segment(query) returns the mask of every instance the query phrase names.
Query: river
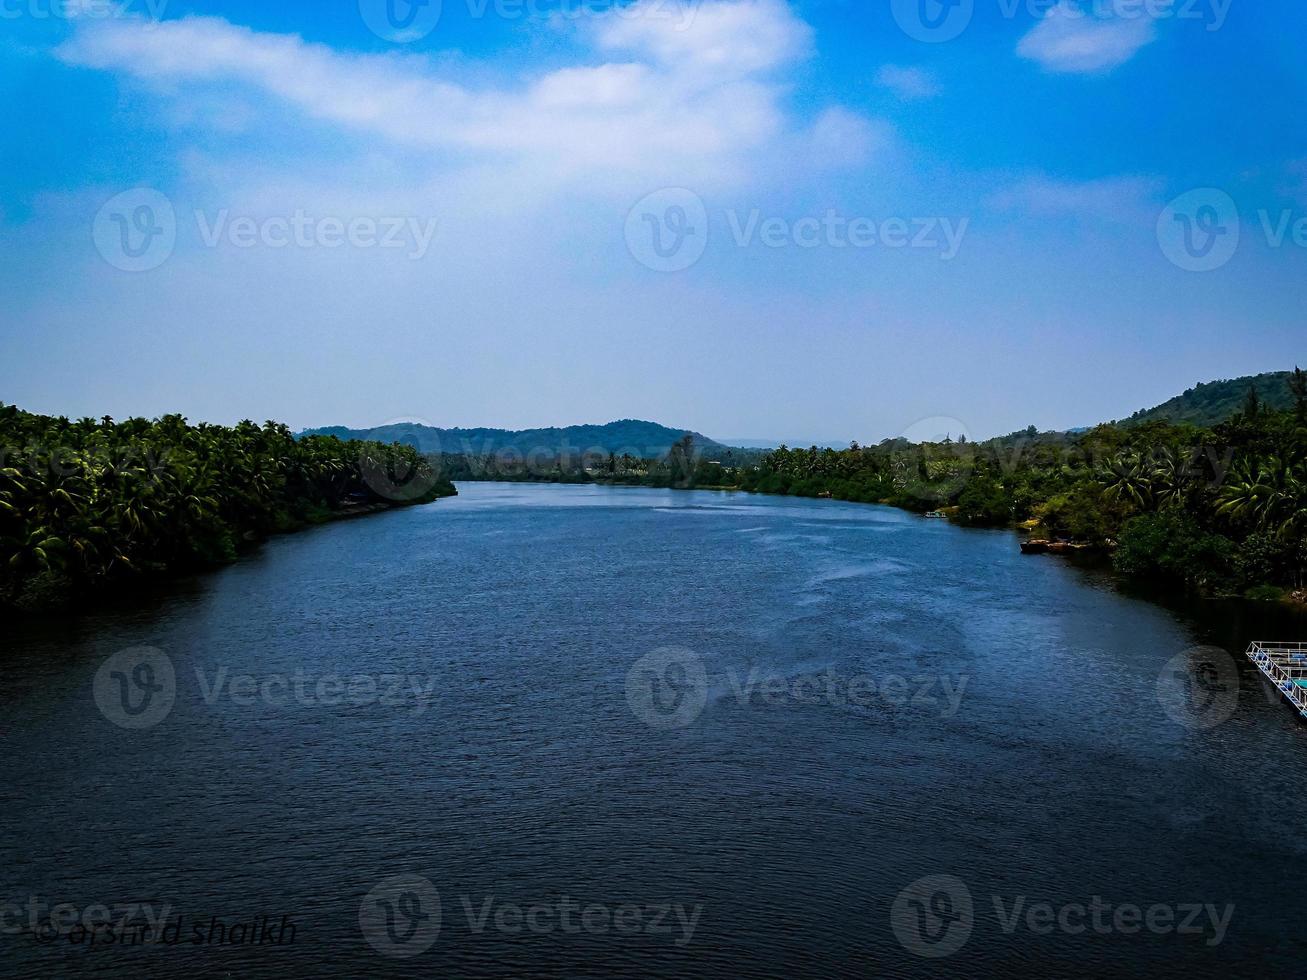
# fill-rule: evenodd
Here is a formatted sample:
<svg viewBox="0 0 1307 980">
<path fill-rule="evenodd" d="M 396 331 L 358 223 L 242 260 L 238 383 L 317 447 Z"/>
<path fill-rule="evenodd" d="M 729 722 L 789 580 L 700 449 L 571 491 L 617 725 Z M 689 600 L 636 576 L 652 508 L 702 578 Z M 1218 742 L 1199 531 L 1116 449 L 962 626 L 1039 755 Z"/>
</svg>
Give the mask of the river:
<svg viewBox="0 0 1307 980">
<path fill-rule="evenodd" d="M 0 895 L 6 975 L 555 977 L 1290 976 L 1301 974 L 1307 729 L 1240 655 L 1249 639 L 1307 639 L 1300 621 L 1272 610 L 1253 617 L 1236 606 L 1172 609 L 1132 597 L 1054 557 L 1022 557 L 1011 533 L 969 530 L 872 505 L 707 492 L 470 483 L 459 497 L 276 538 L 231 566 L 77 618 L 6 625 L 0 743 Z M 129 928 L 108 931 L 123 920 L 156 923 L 158 943 Z"/>
</svg>

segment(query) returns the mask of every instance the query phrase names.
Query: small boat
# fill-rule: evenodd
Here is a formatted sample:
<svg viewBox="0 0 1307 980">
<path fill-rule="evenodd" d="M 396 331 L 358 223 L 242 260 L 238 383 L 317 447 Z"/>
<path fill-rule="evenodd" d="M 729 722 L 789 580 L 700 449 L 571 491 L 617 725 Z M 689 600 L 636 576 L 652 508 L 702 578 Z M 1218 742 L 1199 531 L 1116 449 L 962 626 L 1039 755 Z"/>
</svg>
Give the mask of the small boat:
<svg viewBox="0 0 1307 980">
<path fill-rule="evenodd" d="M 941 511 L 937 510 L 928 512 L 924 516 L 928 519 L 947 519 L 947 515 Z"/>
<path fill-rule="evenodd" d="M 1059 554 L 1070 554 L 1090 550 L 1092 546 L 1088 543 L 1063 540 L 1059 540 L 1050 544 L 1049 549 L 1052 553 Z"/>
<path fill-rule="evenodd" d="M 1021 542 L 1021 551 L 1025 554 L 1042 554 L 1049 553 L 1063 555 L 1081 552 L 1091 549 L 1092 545 L 1080 542 L 1074 542 L 1062 539 L 1055 540 L 1041 539 L 1031 539 Z"/>
</svg>

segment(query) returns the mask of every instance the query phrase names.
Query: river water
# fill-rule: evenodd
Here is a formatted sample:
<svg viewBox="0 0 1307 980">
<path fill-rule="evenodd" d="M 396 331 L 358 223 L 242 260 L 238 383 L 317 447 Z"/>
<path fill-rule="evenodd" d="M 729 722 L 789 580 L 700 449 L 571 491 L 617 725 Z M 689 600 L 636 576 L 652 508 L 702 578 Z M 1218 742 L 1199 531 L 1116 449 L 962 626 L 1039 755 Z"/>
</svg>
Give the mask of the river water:
<svg viewBox="0 0 1307 980">
<path fill-rule="evenodd" d="M 1240 655 L 1249 639 L 1307 639 L 1301 620 L 1226 606 L 1176 611 L 1116 592 L 1109 581 L 1049 557 L 1021 557 L 1013 537 L 867 505 L 722 493 L 473 483 L 454 498 L 277 538 L 228 568 L 80 618 L 5 626 L 0 742 L 0 974 L 18 976 L 784 976 L 1301 976 L 1307 729 Z"/>
</svg>

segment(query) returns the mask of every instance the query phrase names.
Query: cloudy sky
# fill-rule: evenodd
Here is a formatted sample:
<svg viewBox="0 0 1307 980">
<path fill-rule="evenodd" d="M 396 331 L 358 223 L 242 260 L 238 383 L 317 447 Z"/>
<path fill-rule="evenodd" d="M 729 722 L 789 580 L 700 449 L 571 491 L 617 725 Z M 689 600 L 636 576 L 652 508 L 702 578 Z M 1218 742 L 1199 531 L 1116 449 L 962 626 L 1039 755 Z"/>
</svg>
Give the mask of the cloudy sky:
<svg viewBox="0 0 1307 980">
<path fill-rule="evenodd" d="M 67 416 L 184 414 L 195 420 L 281 419 L 296 427 L 422 419 L 437 425 L 535 426 L 646 417 L 724 437 L 878 440 L 945 417 L 977 437 L 1024 427 L 1059 428 L 1122 416 L 1201 381 L 1307 363 L 1307 71 L 1300 60 L 1307 10 L 1298 0 L 747 0 L 287 0 L 6 0 L 0 12 L 0 260 L 0 401 Z"/>
</svg>

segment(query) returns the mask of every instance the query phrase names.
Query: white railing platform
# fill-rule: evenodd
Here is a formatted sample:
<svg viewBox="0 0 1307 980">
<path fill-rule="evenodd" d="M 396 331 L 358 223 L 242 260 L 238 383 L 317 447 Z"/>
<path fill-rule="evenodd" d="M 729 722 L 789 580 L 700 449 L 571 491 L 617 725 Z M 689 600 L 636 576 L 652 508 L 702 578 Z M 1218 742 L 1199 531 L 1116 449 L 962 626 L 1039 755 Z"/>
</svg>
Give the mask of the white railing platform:
<svg viewBox="0 0 1307 980">
<path fill-rule="evenodd" d="M 1295 682 L 1300 680 L 1307 681 L 1307 643 L 1291 642 L 1253 641 L 1246 652 L 1247 656 L 1297 710 L 1303 717 L 1307 719 L 1307 688 Z"/>
</svg>

